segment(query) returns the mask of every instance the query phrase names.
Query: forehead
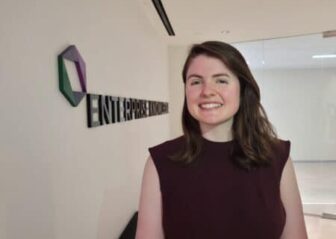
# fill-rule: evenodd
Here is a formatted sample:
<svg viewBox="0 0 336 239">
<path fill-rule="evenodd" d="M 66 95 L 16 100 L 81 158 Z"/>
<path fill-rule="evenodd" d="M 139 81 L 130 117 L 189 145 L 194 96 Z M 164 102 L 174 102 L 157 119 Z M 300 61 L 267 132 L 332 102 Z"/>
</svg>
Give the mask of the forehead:
<svg viewBox="0 0 336 239">
<path fill-rule="evenodd" d="M 187 76 L 191 74 L 201 74 L 199 75 L 205 74 L 209 74 L 228 73 L 229 75 L 233 75 L 233 74 L 229 69 L 222 61 L 217 58 L 205 55 L 199 55 L 194 58 L 191 61 L 188 68 L 187 72 Z"/>
</svg>

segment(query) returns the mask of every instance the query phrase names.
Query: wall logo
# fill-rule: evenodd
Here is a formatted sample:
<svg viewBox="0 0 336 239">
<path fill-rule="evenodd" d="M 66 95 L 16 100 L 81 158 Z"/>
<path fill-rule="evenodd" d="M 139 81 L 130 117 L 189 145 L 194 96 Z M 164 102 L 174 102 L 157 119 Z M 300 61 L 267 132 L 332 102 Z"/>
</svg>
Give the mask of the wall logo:
<svg viewBox="0 0 336 239">
<path fill-rule="evenodd" d="M 82 58 L 76 47 L 72 45 L 65 49 L 58 57 L 59 82 L 59 88 L 62 93 L 70 103 L 73 107 L 77 106 L 86 94 L 86 68 L 85 63 Z M 64 59 L 67 59 L 75 64 L 82 91 L 81 92 L 73 91 L 71 85 L 65 64 Z"/>
<path fill-rule="evenodd" d="M 79 52 L 75 46 L 71 45 L 62 52 L 58 57 L 59 88 L 62 93 L 72 106 L 76 107 L 86 95 L 87 109 L 87 124 L 89 128 L 100 126 L 106 124 L 117 123 L 152 116 L 168 113 L 168 102 L 163 102 L 153 101 L 113 96 L 109 96 L 87 93 L 86 82 L 86 68 L 85 63 Z M 66 59 L 74 63 L 77 71 L 79 82 L 81 87 L 81 91 L 73 91 L 64 60 Z"/>
</svg>

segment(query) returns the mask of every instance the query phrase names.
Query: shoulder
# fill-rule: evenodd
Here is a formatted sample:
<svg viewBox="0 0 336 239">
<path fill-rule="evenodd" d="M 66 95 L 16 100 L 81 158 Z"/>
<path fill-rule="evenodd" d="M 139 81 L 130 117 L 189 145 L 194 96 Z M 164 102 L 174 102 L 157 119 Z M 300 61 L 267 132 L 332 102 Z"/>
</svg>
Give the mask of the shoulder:
<svg viewBox="0 0 336 239">
<path fill-rule="evenodd" d="M 290 156 L 290 152 L 291 144 L 290 140 L 288 140 L 278 139 L 280 138 L 276 139 L 274 146 L 274 160 L 277 168 L 278 168 L 280 174 L 280 176 Z"/>
<path fill-rule="evenodd" d="M 291 144 L 290 140 L 277 139 L 276 141 L 275 148 L 277 155 L 283 157 L 287 159 L 289 156 Z"/>
<path fill-rule="evenodd" d="M 174 168 L 174 164 L 170 159 L 171 155 L 172 156 L 182 149 L 184 144 L 185 140 L 184 136 L 181 136 L 170 140 L 168 140 L 155 146 L 151 147 L 148 149 L 150 153 L 151 158 L 159 174 L 160 175 L 161 175 L 168 170 Z"/>
<path fill-rule="evenodd" d="M 184 142 L 185 137 L 183 136 L 185 135 L 181 135 L 181 136 L 165 141 L 159 144 L 152 147 L 152 148 L 161 147 L 169 147 L 177 145 L 179 145 Z"/>
<path fill-rule="evenodd" d="M 178 150 L 184 146 L 185 140 L 184 136 L 183 135 L 176 138 L 169 140 L 166 141 L 154 146 L 150 147 L 149 150 L 152 156 L 152 157 L 157 154 L 161 154 L 162 155 L 176 152 L 176 150 Z"/>
</svg>

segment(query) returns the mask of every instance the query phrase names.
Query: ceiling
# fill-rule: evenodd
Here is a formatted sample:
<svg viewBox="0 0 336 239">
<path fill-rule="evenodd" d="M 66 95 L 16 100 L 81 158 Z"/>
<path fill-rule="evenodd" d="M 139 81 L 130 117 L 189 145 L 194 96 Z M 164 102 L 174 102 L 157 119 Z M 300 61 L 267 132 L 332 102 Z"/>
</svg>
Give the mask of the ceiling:
<svg viewBox="0 0 336 239">
<path fill-rule="evenodd" d="M 243 54 L 249 65 L 253 69 L 269 69 L 282 68 L 291 69 L 312 68 L 316 68 L 320 69 L 325 68 L 336 68 L 336 58 L 328 58 L 316 59 L 311 56 L 319 55 L 336 54 L 336 37 L 327 38 L 323 38 L 321 34 L 310 34 L 312 35 L 307 35 L 283 38 L 237 43 L 232 44 Z"/>
<path fill-rule="evenodd" d="M 234 44 L 242 52 L 252 68 L 305 68 L 336 67 L 336 59 L 312 59 L 312 55 L 321 54 L 336 54 L 336 37 L 322 38 L 322 32 L 336 30 L 336 1 L 332 0 L 237 0 L 233 1 L 227 0 L 161 0 L 176 36 L 169 36 L 151 0 L 138 0 L 141 8 L 159 35 L 169 46 L 184 46 L 208 40 L 218 40 Z"/>
<path fill-rule="evenodd" d="M 169 44 L 176 45 L 183 45 L 206 40 L 213 39 L 221 40 L 229 43 L 236 42 L 259 40 L 299 35 L 311 34 L 336 29 L 336 13 L 335 15 L 336 4 L 336 0 L 226 0 L 161 0 L 176 36 L 168 36 L 166 31 L 153 5 L 152 0 L 137 0 L 145 13 L 157 31 Z"/>
</svg>

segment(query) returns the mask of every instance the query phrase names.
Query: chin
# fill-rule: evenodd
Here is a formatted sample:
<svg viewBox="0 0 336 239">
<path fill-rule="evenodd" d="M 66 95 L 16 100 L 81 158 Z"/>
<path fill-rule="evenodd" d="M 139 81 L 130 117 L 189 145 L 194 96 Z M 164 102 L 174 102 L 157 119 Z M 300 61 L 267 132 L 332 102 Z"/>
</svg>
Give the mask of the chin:
<svg viewBox="0 0 336 239">
<path fill-rule="evenodd" d="M 234 118 L 226 118 L 224 119 L 199 119 L 200 125 L 202 125 L 210 127 L 214 127 L 223 125 L 228 123 Z"/>
<path fill-rule="evenodd" d="M 225 123 L 225 121 L 199 121 L 201 125 L 214 127 L 219 126 Z"/>
</svg>

